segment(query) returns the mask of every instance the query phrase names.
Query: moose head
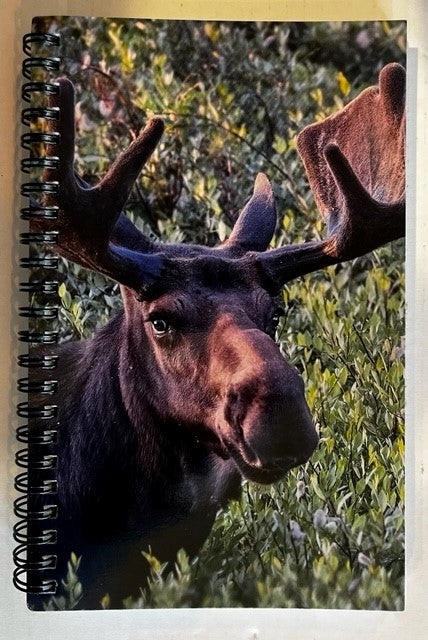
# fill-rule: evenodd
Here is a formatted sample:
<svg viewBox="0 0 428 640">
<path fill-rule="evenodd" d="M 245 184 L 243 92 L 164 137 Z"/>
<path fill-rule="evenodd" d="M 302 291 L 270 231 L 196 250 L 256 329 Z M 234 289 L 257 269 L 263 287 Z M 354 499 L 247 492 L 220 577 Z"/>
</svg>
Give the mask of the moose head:
<svg viewBox="0 0 428 640">
<path fill-rule="evenodd" d="M 58 207 L 58 219 L 50 225 L 58 232 L 57 251 L 70 260 L 108 276 L 121 285 L 128 359 L 126 366 L 133 370 L 133 384 L 121 391 L 129 413 L 138 414 L 138 396 L 145 393 L 152 408 L 165 420 L 192 432 L 222 457 L 232 457 L 243 477 L 263 483 L 275 481 L 293 467 L 308 460 L 319 441 L 305 400 L 303 383 L 295 368 L 285 360 L 274 340 L 276 327 L 283 311 L 277 297 L 282 285 L 293 278 L 364 254 L 378 246 L 405 235 L 404 180 L 404 106 L 405 72 L 399 64 L 390 64 L 382 70 L 378 86 L 368 88 L 338 113 L 319 123 L 306 127 L 298 137 L 298 146 L 318 208 L 328 223 L 326 239 L 267 250 L 277 222 L 273 192 L 267 176 L 258 173 L 252 195 L 238 218 L 229 238 L 217 247 L 155 243 L 143 235 L 122 212 L 132 186 L 162 136 L 164 125 L 159 116 L 151 119 L 134 142 L 119 157 L 96 187 L 89 187 L 74 171 L 74 90 L 67 78 L 58 80 L 58 95 L 50 98 L 50 107 L 58 107 L 59 121 L 51 121 L 50 128 L 61 135 L 56 149 L 62 178 L 56 183 L 57 173 L 49 169 L 44 176 L 57 192 L 47 201 Z"/>
</svg>

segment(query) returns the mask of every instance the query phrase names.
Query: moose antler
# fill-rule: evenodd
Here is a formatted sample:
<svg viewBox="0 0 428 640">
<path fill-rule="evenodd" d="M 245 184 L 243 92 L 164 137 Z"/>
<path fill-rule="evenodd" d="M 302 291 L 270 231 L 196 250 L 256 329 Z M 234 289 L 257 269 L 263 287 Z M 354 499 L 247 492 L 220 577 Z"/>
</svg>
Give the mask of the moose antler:
<svg viewBox="0 0 428 640">
<path fill-rule="evenodd" d="M 95 187 L 89 187 L 74 171 L 74 144 L 75 134 L 74 111 L 74 87 L 68 79 L 59 78 L 59 95 L 50 97 L 49 107 L 59 107 L 59 121 L 49 121 L 50 130 L 60 133 L 59 145 L 49 145 L 48 155 L 58 154 L 61 178 L 57 183 L 56 171 L 50 169 L 44 172 L 43 181 L 56 185 L 57 193 L 47 197 L 45 203 L 57 205 L 59 209 L 58 219 L 49 226 L 59 231 L 56 252 L 88 268 L 96 270 L 129 287 L 138 288 L 144 283 L 149 285 L 160 273 L 164 258 L 155 252 L 152 244 L 121 212 L 139 172 L 154 150 L 163 132 L 164 126 L 160 118 L 155 117 L 150 120 L 134 142 L 118 157 L 105 176 Z M 34 222 L 33 228 L 47 228 L 46 222 Z"/>
<path fill-rule="evenodd" d="M 323 240 L 282 247 L 268 252 L 264 251 L 274 230 L 276 214 L 272 190 L 267 177 L 259 173 L 252 197 L 242 212 L 229 239 L 219 247 L 228 256 L 238 257 L 249 251 L 275 287 L 306 273 L 360 256 L 383 244 L 403 236 L 405 231 L 405 174 L 404 151 L 405 123 L 405 71 L 399 64 L 389 64 L 380 72 L 379 85 L 367 89 L 340 111 L 319 123 L 308 126 L 298 135 L 298 150 L 302 158 L 316 203 L 327 224 L 327 237 Z M 53 229 L 60 231 L 56 249 L 62 255 L 86 267 L 100 272 L 127 286 L 137 290 L 155 280 L 166 263 L 169 250 L 168 246 L 162 246 L 162 253 L 121 213 L 134 182 L 162 135 L 164 122 L 159 118 L 152 118 L 133 143 L 121 154 L 102 180 L 94 187 L 89 187 L 74 171 L 74 88 L 66 78 L 58 79 L 59 95 L 50 97 L 49 107 L 59 107 L 60 121 L 49 121 L 50 129 L 60 134 L 60 144 L 48 146 L 48 156 L 58 151 L 61 180 L 56 182 L 56 170 L 47 169 L 44 178 L 57 192 L 46 197 L 45 204 L 57 206 L 59 210 L 58 221 L 35 221 L 33 228 L 45 231 Z"/>
<path fill-rule="evenodd" d="M 360 256 L 385 243 L 402 237 L 405 232 L 405 168 L 404 151 L 405 129 L 405 71 L 399 64 L 391 63 L 381 70 L 378 86 L 369 87 L 339 112 L 318 123 L 306 127 L 298 137 L 298 150 L 303 160 L 311 189 L 320 212 L 327 222 L 327 239 L 295 245 L 290 245 L 259 255 L 258 260 L 267 275 L 279 285 L 296 277 L 333 264 Z"/>
</svg>

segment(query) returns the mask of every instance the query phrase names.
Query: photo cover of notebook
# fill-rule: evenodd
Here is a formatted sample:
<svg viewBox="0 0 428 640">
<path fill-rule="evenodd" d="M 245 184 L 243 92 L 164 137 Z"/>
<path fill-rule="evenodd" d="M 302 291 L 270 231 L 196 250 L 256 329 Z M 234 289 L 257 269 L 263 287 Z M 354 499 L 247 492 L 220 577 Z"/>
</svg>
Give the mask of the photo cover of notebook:
<svg viewBox="0 0 428 640">
<path fill-rule="evenodd" d="M 30 325 L 19 336 L 22 343 L 19 415 L 25 419 L 16 432 L 19 441 L 16 512 L 15 586 L 27 592 L 27 605 L 33 610 L 156 607 L 273 607 L 398 610 L 404 608 L 404 271 L 405 186 L 404 171 L 406 26 L 404 22 L 220 22 L 37 16 L 24 40 L 22 194 L 28 199 L 20 214 L 30 225 L 20 238 L 29 250 L 23 259 L 29 303 L 20 309 Z"/>
</svg>

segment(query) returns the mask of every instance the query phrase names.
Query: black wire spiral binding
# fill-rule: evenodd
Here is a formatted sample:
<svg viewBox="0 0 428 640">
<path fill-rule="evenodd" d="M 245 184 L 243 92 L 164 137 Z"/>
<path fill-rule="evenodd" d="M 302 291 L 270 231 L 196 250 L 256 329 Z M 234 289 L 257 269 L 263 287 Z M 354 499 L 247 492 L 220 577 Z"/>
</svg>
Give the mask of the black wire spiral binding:
<svg viewBox="0 0 428 640">
<path fill-rule="evenodd" d="M 55 472 L 56 466 L 55 445 L 57 441 L 57 429 L 55 425 L 57 406 L 54 400 L 58 382 L 51 377 L 58 363 L 58 355 L 31 352 L 18 355 L 18 366 L 29 371 L 29 376 L 20 378 L 17 382 L 18 391 L 27 395 L 27 400 L 17 404 L 17 416 L 28 419 L 29 424 L 19 426 L 16 432 L 17 441 L 27 446 L 16 453 L 16 465 L 24 470 L 15 477 L 15 488 L 21 495 L 14 501 L 14 512 L 18 519 L 14 527 L 14 538 L 18 544 L 13 553 L 15 568 L 13 582 L 17 588 L 30 594 L 55 594 L 58 586 L 54 576 L 56 564 L 55 545 L 56 541 L 55 520 L 57 516 L 57 508 L 55 504 L 56 484 Z M 22 99 L 31 104 L 34 94 L 55 95 L 59 90 L 58 84 L 50 80 L 33 82 L 33 71 L 47 75 L 59 71 L 60 59 L 55 57 L 32 56 L 32 46 L 55 47 L 59 46 L 59 35 L 45 33 L 29 33 L 23 37 L 23 50 L 27 57 L 23 60 L 22 73 L 26 80 L 22 88 Z M 59 133 L 30 130 L 22 135 L 21 146 L 30 153 L 21 162 L 21 170 L 27 174 L 36 170 L 58 170 L 60 161 L 56 156 L 36 157 L 33 150 L 43 144 L 56 145 L 59 141 Z M 58 191 L 57 182 L 30 181 L 21 184 L 21 194 L 29 200 L 29 205 L 20 210 L 21 219 L 55 220 L 59 212 L 56 206 L 48 206 L 37 200 L 45 194 L 53 195 Z M 39 274 L 37 278 L 20 283 L 20 291 L 36 296 L 41 295 L 44 303 L 57 297 L 58 283 L 55 279 L 41 280 Z M 40 106 L 30 106 L 22 109 L 21 120 L 23 125 L 30 128 L 37 121 L 59 120 L 59 108 Z M 38 323 L 54 320 L 58 313 L 58 307 L 51 304 L 20 306 L 18 315 Z M 57 331 L 35 329 L 30 325 L 28 329 L 18 333 L 19 342 L 36 345 L 51 345 L 57 343 Z M 55 256 L 31 255 L 20 259 L 21 267 L 28 270 L 49 270 L 57 268 L 58 260 Z M 28 232 L 20 234 L 20 243 L 25 246 L 56 244 L 57 232 Z M 41 394 L 50 400 L 42 404 L 33 404 L 32 394 Z M 46 379 L 32 378 L 36 369 L 46 373 Z"/>
</svg>

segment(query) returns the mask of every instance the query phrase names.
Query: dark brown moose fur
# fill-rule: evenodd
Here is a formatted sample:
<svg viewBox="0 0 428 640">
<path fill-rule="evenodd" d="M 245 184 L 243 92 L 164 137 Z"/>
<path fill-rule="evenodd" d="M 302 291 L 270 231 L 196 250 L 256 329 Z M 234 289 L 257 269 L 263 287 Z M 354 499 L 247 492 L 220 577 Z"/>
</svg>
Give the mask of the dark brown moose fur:
<svg viewBox="0 0 428 640">
<path fill-rule="evenodd" d="M 393 63 L 381 72 L 380 88 L 371 87 L 337 115 L 307 129 L 300 135 L 299 146 L 316 199 L 328 223 L 327 239 L 266 251 L 277 222 L 271 185 L 265 175 L 258 174 L 253 195 L 240 215 L 229 239 L 218 247 L 155 244 L 143 236 L 121 212 L 136 176 L 162 136 L 163 125 L 159 117 L 151 120 L 135 142 L 121 155 L 97 187 L 89 188 L 73 171 L 74 141 L 73 88 L 66 79 L 59 80 L 59 94 L 51 99 L 50 106 L 60 106 L 61 120 L 50 127 L 62 137 L 49 151 L 60 156 L 59 190 L 43 204 L 58 207 L 58 220 L 51 225 L 39 220 L 34 229 L 59 229 L 58 252 L 81 265 L 98 271 L 120 282 L 124 309 L 88 341 L 65 343 L 57 348 L 58 366 L 50 375 L 58 380 L 57 407 L 58 441 L 53 452 L 57 454 L 58 516 L 50 523 L 58 531 L 56 580 L 63 575 L 71 551 L 82 558 L 79 576 L 83 585 L 82 607 L 97 607 L 102 596 L 109 593 L 112 606 L 120 607 L 124 597 L 138 595 L 148 571 L 141 551 L 149 549 L 162 560 L 173 561 L 181 546 L 194 555 L 207 537 L 218 509 L 239 493 L 241 477 L 268 484 L 282 478 L 289 469 L 308 460 L 319 441 L 304 396 L 303 382 L 295 369 L 285 360 L 273 338 L 281 309 L 276 298 L 284 282 L 324 266 L 361 255 L 384 242 L 400 237 L 404 231 L 403 152 L 404 110 L 404 69 Z M 44 177 L 49 182 L 59 175 L 51 170 Z M 35 443 L 29 454 L 36 459 L 39 452 Z M 48 400 L 42 395 L 33 403 L 45 404 Z M 372 118 L 382 120 L 373 130 Z"/>
</svg>

